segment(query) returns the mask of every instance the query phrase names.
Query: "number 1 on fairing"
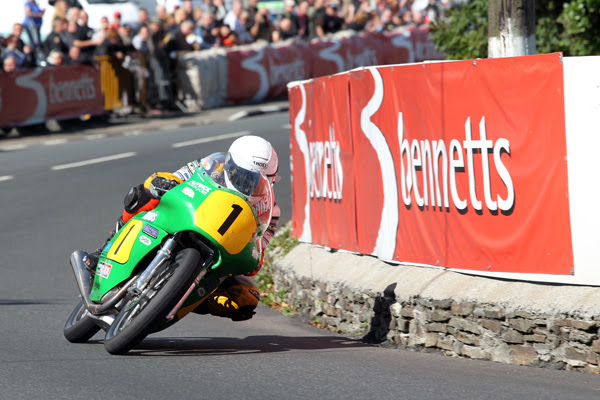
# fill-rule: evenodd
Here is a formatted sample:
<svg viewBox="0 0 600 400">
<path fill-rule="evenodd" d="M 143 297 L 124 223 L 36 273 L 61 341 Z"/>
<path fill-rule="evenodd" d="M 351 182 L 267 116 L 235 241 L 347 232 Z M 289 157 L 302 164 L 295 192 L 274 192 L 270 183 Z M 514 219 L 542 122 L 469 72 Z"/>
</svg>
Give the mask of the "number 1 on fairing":
<svg viewBox="0 0 600 400">
<path fill-rule="evenodd" d="M 217 231 L 223 236 L 237 218 L 241 213 L 243 209 L 240 205 L 236 204 L 232 204 L 232 210 L 228 217 L 227 218 L 219 228 Z"/>
</svg>

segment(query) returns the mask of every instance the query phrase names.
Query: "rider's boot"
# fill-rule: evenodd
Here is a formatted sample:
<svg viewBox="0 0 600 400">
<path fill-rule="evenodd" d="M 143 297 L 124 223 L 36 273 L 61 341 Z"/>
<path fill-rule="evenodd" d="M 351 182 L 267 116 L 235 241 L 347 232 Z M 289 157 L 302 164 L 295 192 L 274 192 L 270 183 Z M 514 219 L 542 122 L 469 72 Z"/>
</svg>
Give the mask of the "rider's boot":
<svg viewBox="0 0 600 400">
<path fill-rule="evenodd" d="M 85 255 L 83 260 L 84 264 L 92 276 L 96 275 L 95 274 L 97 265 L 101 254 L 103 249 L 114 236 L 119 229 L 124 225 L 122 218 L 118 218 L 116 225 L 115 230 L 109 232 L 109 235 L 102 246 L 91 253 Z"/>
</svg>

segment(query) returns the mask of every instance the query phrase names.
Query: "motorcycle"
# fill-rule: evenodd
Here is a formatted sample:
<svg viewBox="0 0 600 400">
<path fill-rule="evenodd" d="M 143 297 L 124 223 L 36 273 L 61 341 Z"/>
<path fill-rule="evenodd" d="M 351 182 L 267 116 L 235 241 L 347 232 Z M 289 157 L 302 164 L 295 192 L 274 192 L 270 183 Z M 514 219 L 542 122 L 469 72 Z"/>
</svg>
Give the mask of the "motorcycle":
<svg viewBox="0 0 600 400">
<path fill-rule="evenodd" d="M 70 315 L 64 327 L 64 338 L 73 343 L 84 343 L 101 330 L 105 331 L 104 347 L 111 354 L 120 355 L 128 352 L 148 335 L 169 328 L 197 307 L 215 291 L 225 277 L 251 273 L 259 268 L 262 252 L 260 239 L 268 226 L 274 202 L 272 186 L 264 175 L 257 173 L 257 181 L 240 192 L 217 183 L 201 165 L 189 179 L 165 193 L 155 210 L 140 213 L 131 218 L 113 237 L 103 249 L 94 274 L 87 269 L 83 261 L 87 253 L 79 250 L 72 253 L 70 261 L 82 299 Z"/>
</svg>

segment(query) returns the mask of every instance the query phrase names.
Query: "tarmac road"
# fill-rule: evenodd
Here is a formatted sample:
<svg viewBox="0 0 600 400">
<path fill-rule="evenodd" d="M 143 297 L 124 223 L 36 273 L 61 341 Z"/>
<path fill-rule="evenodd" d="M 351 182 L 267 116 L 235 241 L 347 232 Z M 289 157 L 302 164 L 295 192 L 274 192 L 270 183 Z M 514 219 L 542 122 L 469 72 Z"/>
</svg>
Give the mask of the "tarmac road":
<svg viewBox="0 0 600 400">
<path fill-rule="evenodd" d="M 216 317 L 191 315 L 173 327 L 149 337 L 127 356 L 112 356 L 104 351 L 101 333 L 86 344 L 70 344 L 63 338 L 62 329 L 65 321 L 78 300 L 76 286 L 67 259 L 74 249 L 93 249 L 102 243 L 121 209 L 124 192 L 156 170 L 173 170 L 194 157 L 225 149 L 237 133 L 250 132 L 262 135 L 272 142 L 279 153 L 283 179 L 276 191 L 285 222 L 291 215 L 289 168 L 289 119 L 285 111 L 234 121 L 223 118 L 210 124 L 183 124 L 183 119 L 169 121 L 170 125 L 130 125 L 101 129 L 102 138 L 88 131 L 55 138 L 53 144 L 45 143 L 49 138 L 21 139 L 22 148 L 14 147 L 19 140 L 0 140 L 0 255 L 0 399 L 233 399 L 259 398 L 270 399 L 517 399 L 600 399 L 600 377 L 588 374 L 520 367 L 370 346 L 312 326 L 263 306 L 252 320 L 238 323 Z"/>
</svg>

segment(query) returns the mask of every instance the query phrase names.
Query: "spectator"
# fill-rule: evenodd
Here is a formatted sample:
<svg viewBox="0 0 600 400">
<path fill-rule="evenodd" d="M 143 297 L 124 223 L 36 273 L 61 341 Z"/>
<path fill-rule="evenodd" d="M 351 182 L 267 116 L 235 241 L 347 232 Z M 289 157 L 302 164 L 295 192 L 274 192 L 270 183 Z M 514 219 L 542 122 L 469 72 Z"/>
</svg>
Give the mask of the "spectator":
<svg viewBox="0 0 600 400">
<path fill-rule="evenodd" d="M 277 31 L 271 20 L 269 12 L 267 8 L 259 9 L 253 26 L 250 31 L 251 36 L 253 37 L 254 41 L 261 40 L 271 42 L 273 39 L 273 32 Z"/>
<path fill-rule="evenodd" d="M 49 65 L 54 66 L 62 66 L 64 62 L 64 54 L 60 51 L 55 49 L 50 52 L 50 53 L 47 59 Z"/>
<path fill-rule="evenodd" d="M 368 22 L 371 17 L 370 13 L 363 9 L 359 9 L 355 14 L 351 21 L 348 25 L 348 28 L 358 32 L 360 31 L 364 31 Z"/>
<path fill-rule="evenodd" d="M 273 37 L 274 42 L 282 41 L 296 37 L 298 33 L 294 24 L 290 18 L 284 17 L 279 23 L 278 29 L 274 32 Z"/>
<path fill-rule="evenodd" d="M 106 36 L 109 30 L 111 30 L 110 24 L 108 19 L 106 16 L 102 16 L 100 20 L 100 29 L 94 33 L 93 38 L 94 42 L 98 45 L 102 43 L 106 38 Z"/>
<path fill-rule="evenodd" d="M 154 48 L 155 46 L 152 40 L 149 26 L 142 25 L 139 31 L 132 39 L 132 46 L 138 51 L 147 57 L 154 52 Z"/>
<path fill-rule="evenodd" d="M 194 18 L 194 6 L 192 1 L 190 0 L 184 0 L 184 2 L 182 8 L 185 14 L 185 19 L 191 21 L 195 23 L 196 21 Z"/>
<path fill-rule="evenodd" d="M 228 24 L 223 24 L 219 29 L 219 34 L 218 41 L 221 46 L 228 47 L 233 47 L 239 44 L 239 39 L 235 33 L 231 29 Z"/>
<path fill-rule="evenodd" d="M 168 15 L 166 8 L 164 5 L 157 5 L 156 10 L 156 16 L 160 21 L 161 23 L 165 23 Z"/>
<path fill-rule="evenodd" d="M 116 11 L 113 16 L 113 22 L 111 26 L 111 28 L 115 30 L 116 31 L 118 31 L 121 26 L 121 13 L 118 11 Z"/>
<path fill-rule="evenodd" d="M 343 28 L 344 24 L 344 20 L 337 15 L 338 9 L 338 3 L 331 1 L 327 5 L 323 19 L 321 24 L 317 26 L 317 35 L 320 37 L 325 37 L 326 35 L 335 33 L 339 31 Z"/>
<path fill-rule="evenodd" d="M 138 34 L 142 26 L 144 26 L 148 27 L 149 25 L 149 16 L 148 11 L 144 8 L 140 8 L 138 12 L 137 24 L 136 25 L 132 30 L 132 37 Z"/>
<path fill-rule="evenodd" d="M 298 17 L 295 10 L 296 5 L 295 0 L 284 0 L 284 11 L 282 12 L 281 19 L 285 19 L 286 18 L 290 20 L 292 24 L 292 26 L 289 30 L 298 32 L 299 28 L 299 22 Z M 285 25 L 287 26 L 288 24 L 286 21 Z"/>
<path fill-rule="evenodd" d="M 25 44 L 21 39 L 22 34 L 23 30 L 23 25 L 20 23 L 14 23 L 13 26 L 12 35 L 10 36 L 14 36 L 17 40 L 17 47 L 20 51 L 24 51 L 25 45 Z M 31 47 L 35 47 L 32 44 Z"/>
<path fill-rule="evenodd" d="M 53 16 L 53 20 L 57 19 L 58 18 L 63 19 L 67 19 L 68 5 L 67 1 L 65 0 L 59 0 L 54 3 L 55 11 Z"/>
<path fill-rule="evenodd" d="M 64 61 L 65 64 L 83 64 L 91 66 L 95 66 L 94 61 L 89 59 L 83 55 L 81 48 L 75 46 L 69 49 L 68 57 Z"/>
<path fill-rule="evenodd" d="M 17 64 L 15 59 L 11 56 L 8 56 L 4 58 L 3 63 L 3 68 L 4 72 L 8 73 L 13 72 L 18 70 Z"/>
<path fill-rule="evenodd" d="M 204 11 L 202 8 L 198 7 L 195 7 L 193 11 L 193 19 L 192 19 L 195 25 L 199 24 L 202 19 L 203 13 L 204 15 Z"/>
<path fill-rule="evenodd" d="M 319 27 L 323 24 L 323 20 L 326 14 L 326 0 L 314 0 L 314 6 L 309 9 L 309 23 L 310 21 L 309 30 L 309 37 L 315 37 L 320 36 L 319 32 L 323 30 Z"/>
<path fill-rule="evenodd" d="M 44 14 L 45 10 L 39 8 L 35 0 L 30 0 L 25 2 L 25 18 L 23 22 L 23 25 L 29 38 L 29 43 L 35 48 L 40 47 L 41 43 L 40 34 L 40 30 L 42 23 L 42 18 Z"/>
<path fill-rule="evenodd" d="M 298 34 L 300 38 L 305 39 L 309 39 L 310 29 L 310 22 L 308 12 L 309 14 L 309 5 L 308 1 L 304 0 L 305 1 L 301 1 L 296 10 L 296 14 L 298 18 Z"/>
<path fill-rule="evenodd" d="M 203 49 L 212 48 L 217 42 L 217 36 L 219 36 L 219 29 L 216 25 L 215 21 L 214 16 L 211 11 L 205 11 L 201 20 L 197 25 L 195 29 L 195 34 L 198 39 L 199 37 L 200 48 Z"/>
<path fill-rule="evenodd" d="M 248 4 L 247 8 L 245 10 L 248 14 L 248 18 L 245 25 L 247 31 L 250 32 L 251 29 L 255 22 L 256 17 L 258 10 L 258 6 L 257 8 L 258 2 L 260 0 L 248 0 L 247 4 Z"/>
<path fill-rule="evenodd" d="M 68 53 L 68 47 L 66 43 L 65 35 L 67 28 L 67 20 L 63 18 L 58 18 L 53 20 L 52 27 L 52 31 L 47 37 L 43 44 L 44 53 L 49 56 L 52 50 L 56 50 L 64 54 Z"/>
<path fill-rule="evenodd" d="M 212 0 L 203 0 L 201 6 L 200 6 L 203 10 L 205 12 L 211 11 L 212 9 Z"/>
<path fill-rule="evenodd" d="M 168 53 L 180 51 L 191 51 L 195 50 L 195 46 L 187 42 L 187 37 L 193 34 L 194 24 L 190 21 L 182 21 L 182 23 L 178 30 L 174 34 L 167 37 L 165 39 L 167 42 L 164 47 L 166 52 Z"/>
<path fill-rule="evenodd" d="M 228 12 L 224 5 L 223 4 L 223 0 L 213 0 L 213 13 L 215 17 L 216 24 L 219 26 L 223 24 L 223 21 Z"/>
<path fill-rule="evenodd" d="M 243 8 L 242 4 L 240 0 L 234 0 L 232 3 L 232 9 L 228 12 L 223 21 L 223 23 L 230 27 L 231 31 L 235 32 L 241 43 L 248 43 L 252 41 L 250 36 L 240 18 Z"/>
<path fill-rule="evenodd" d="M 94 41 L 94 30 L 88 26 L 88 22 L 89 18 L 87 12 L 82 9 L 79 12 L 79 23 L 77 31 L 73 37 L 73 45 L 81 49 L 79 59 L 94 63 L 94 54 L 97 43 L 98 44 L 102 42 L 99 40 Z"/>
<path fill-rule="evenodd" d="M 33 56 L 32 50 L 30 46 L 25 45 L 21 51 L 18 47 L 18 38 L 14 35 L 10 35 L 6 40 L 6 48 L 4 53 L 4 57 L 11 57 L 15 62 L 17 69 L 31 68 L 35 66 L 35 60 Z"/>
<path fill-rule="evenodd" d="M 126 54 L 126 49 L 121 40 L 119 35 L 117 31 L 113 29 L 109 29 L 106 33 L 106 36 L 104 40 L 101 44 L 97 46 L 96 51 L 96 55 L 103 56 L 111 56 L 115 57 L 120 60 L 123 60 Z"/>
</svg>

